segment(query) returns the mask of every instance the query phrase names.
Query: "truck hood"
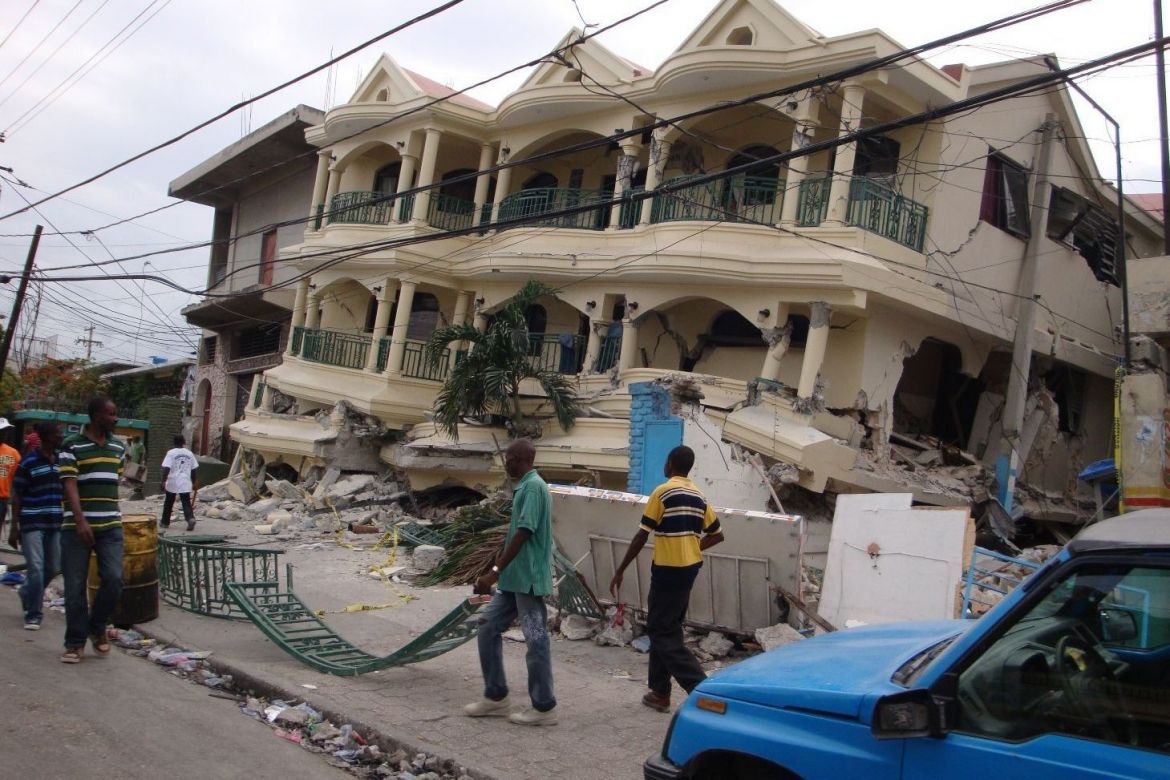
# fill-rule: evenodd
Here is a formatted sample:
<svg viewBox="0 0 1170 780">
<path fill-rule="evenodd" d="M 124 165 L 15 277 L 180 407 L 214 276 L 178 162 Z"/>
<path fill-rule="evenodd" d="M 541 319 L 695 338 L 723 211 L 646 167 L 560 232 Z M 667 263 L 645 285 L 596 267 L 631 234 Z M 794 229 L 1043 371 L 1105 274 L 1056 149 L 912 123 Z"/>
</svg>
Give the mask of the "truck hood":
<svg viewBox="0 0 1170 780">
<path fill-rule="evenodd" d="M 969 621 L 953 620 L 887 624 L 848 629 L 797 642 L 754 657 L 719 672 L 702 683 L 698 689 L 700 693 L 772 707 L 813 711 L 854 718 L 859 718 L 863 700 L 868 696 L 900 689 L 889 681 L 897 669 L 918 653 L 970 627 Z"/>
</svg>

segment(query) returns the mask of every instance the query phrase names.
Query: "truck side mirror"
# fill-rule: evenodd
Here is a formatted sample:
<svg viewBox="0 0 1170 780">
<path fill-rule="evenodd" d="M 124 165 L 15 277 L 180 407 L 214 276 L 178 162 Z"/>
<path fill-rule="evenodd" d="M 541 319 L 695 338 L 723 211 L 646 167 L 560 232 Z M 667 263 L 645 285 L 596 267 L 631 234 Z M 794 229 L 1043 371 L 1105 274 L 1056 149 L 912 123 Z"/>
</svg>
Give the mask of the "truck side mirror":
<svg viewBox="0 0 1170 780">
<path fill-rule="evenodd" d="M 939 707 L 928 690 L 918 689 L 885 696 L 878 700 L 875 709 L 872 726 L 872 732 L 876 739 L 895 739 L 930 736 L 940 732 Z"/>
<path fill-rule="evenodd" d="M 1138 631 L 1137 620 L 1133 612 L 1127 609 L 1115 607 L 1109 607 L 1098 610 L 1103 642 L 1108 643 L 1123 642 L 1138 638 Z"/>
</svg>

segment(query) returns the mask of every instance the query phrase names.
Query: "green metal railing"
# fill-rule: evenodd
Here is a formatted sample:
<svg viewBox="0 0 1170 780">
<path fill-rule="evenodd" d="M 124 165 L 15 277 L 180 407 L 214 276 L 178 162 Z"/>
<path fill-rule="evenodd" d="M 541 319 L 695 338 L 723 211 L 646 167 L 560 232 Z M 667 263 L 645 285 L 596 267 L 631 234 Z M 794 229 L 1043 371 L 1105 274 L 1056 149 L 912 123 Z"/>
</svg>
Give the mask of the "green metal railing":
<svg viewBox="0 0 1170 780">
<path fill-rule="evenodd" d="M 620 355 L 621 334 L 609 336 L 603 336 L 597 360 L 592 369 L 597 373 L 603 373 L 614 367 L 617 363 Z"/>
<path fill-rule="evenodd" d="M 443 358 L 439 365 L 432 367 L 426 357 L 424 341 L 406 340 L 405 347 L 402 374 L 409 377 L 435 381 L 444 381 L 447 375 L 449 366 L 449 350 L 443 350 Z"/>
<path fill-rule="evenodd" d="M 852 177 L 849 189 L 849 202 L 846 220 L 848 225 L 862 228 L 919 251 L 923 249 L 929 212 L 927 207 L 902 195 L 880 181 L 865 177 Z M 798 225 L 804 227 L 817 226 L 826 219 L 832 176 L 802 179 L 799 192 Z"/>
<path fill-rule="evenodd" d="M 252 407 L 258 409 L 261 407 L 261 403 L 266 383 L 263 379 L 258 379 L 255 384 L 255 389 L 253 395 L 253 400 Z"/>
<path fill-rule="evenodd" d="M 360 191 L 337 193 L 330 201 L 329 208 L 330 212 L 329 219 L 330 224 L 388 224 L 392 213 L 393 197 L 380 192 Z"/>
<path fill-rule="evenodd" d="M 376 370 L 380 373 L 385 371 L 389 354 L 391 342 L 391 337 L 384 337 L 379 340 L 376 361 Z"/>
<path fill-rule="evenodd" d="M 479 226 L 485 226 L 491 223 L 493 204 L 491 202 L 483 204 L 480 213 L 480 219 Z"/>
<path fill-rule="evenodd" d="M 619 224 L 619 229 L 630 229 L 634 227 L 638 224 L 642 206 L 644 202 L 643 200 L 634 200 L 629 196 L 635 193 L 639 193 L 644 192 L 644 187 L 639 186 L 632 188 L 623 194 L 621 200 Z"/>
<path fill-rule="evenodd" d="M 343 367 L 359 369 L 364 368 L 371 340 L 370 336 L 320 329 L 305 329 L 304 336 L 302 358 L 308 361 Z"/>
<path fill-rule="evenodd" d="M 325 208 L 323 203 L 315 208 L 314 230 L 319 230 L 322 228 Z"/>
<path fill-rule="evenodd" d="M 400 197 L 397 215 L 397 221 L 404 224 L 410 222 L 412 217 L 415 195 L 411 194 Z"/>
<path fill-rule="evenodd" d="M 599 190 L 552 188 L 532 188 L 510 194 L 500 202 L 499 221 L 525 219 L 524 226 L 541 227 L 551 227 L 602 230 L 608 225 L 609 205 L 599 205 L 595 208 L 571 214 L 540 219 L 541 215 L 577 207 L 603 203 L 609 200 L 610 193 Z"/>
<path fill-rule="evenodd" d="M 676 221 L 714 221 L 773 224 L 779 219 L 783 195 L 783 181 L 770 177 L 741 176 L 723 180 L 711 181 L 657 194 L 653 200 L 651 219 L 653 223 Z M 695 176 L 669 178 L 663 185 L 679 184 Z"/>
<path fill-rule="evenodd" d="M 585 342 L 584 338 L 576 334 L 539 334 L 529 334 L 529 353 L 532 359 L 532 365 L 537 370 L 558 372 L 564 374 L 575 374 L 579 372 L 583 359 Z"/>
<path fill-rule="evenodd" d="M 854 177 L 850 184 L 848 223 L 885 237 L 920 252 L 923 250 L 928 212 L 927 207 L 901 195 L 878 181 L 862 177 Z"/>
<path fill-rule="evenodd" d="M 231 599 L 224 587 L 228 582 L 271 583 L 271 591 L 279 590 L 280 550 L 236 547 L 223 544 L 225 537 L 187 535 L 178 540 L 160 536 L 157 548 L 160 590 L 162 598 L 167 604 L 192 612 L 213 617 L 241 620 L 249 618 Z"/>
<path fill-rule="evenodd" d="M 474 203 L 452 196 L 439 193 L 432 193 L 429 204 L 427 221 L 429 225 L 444 230 L 461 230 L 471 228 L 475 211 Z"/>
<path fill-rule="evenodd" d="M 293 328 L 291 336 L 292 342 L 292 355 L 299 355 L 302 347 L 305 329 L 303 326 L 298 326 Z"/>
</svg>

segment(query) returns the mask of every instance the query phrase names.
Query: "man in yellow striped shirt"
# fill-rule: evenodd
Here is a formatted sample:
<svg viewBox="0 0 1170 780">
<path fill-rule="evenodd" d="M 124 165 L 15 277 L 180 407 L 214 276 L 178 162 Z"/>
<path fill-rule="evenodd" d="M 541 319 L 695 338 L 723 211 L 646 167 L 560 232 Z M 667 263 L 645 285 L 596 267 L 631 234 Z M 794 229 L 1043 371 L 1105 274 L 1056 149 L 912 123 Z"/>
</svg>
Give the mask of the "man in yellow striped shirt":
<svg viewBox="0 0 1170 780">
<path fill-rule="evenodd" d="M 622 583 L 624 570 L 634 561 L 652 532 L 655 536 L 646 628 L 650 640 L 649 689 L 641 701 L 647 706 L 663 712 L 669 711 L 672 676 L 688 694 L 706 677 L 697 660 L 684 644 L 683 623 L 688 608 L 691 589 L 702 564 L 702 552 L 724 540 L 718 518 L 702 493 L 688 477 L 695 460 L 693 449 L 680 445 L 669 453 L 664 469 L 668 481 L 657 487 L 650 496 L 640 526 L 610 584 L 610 590 L 616 599 Z"/>
</svg>

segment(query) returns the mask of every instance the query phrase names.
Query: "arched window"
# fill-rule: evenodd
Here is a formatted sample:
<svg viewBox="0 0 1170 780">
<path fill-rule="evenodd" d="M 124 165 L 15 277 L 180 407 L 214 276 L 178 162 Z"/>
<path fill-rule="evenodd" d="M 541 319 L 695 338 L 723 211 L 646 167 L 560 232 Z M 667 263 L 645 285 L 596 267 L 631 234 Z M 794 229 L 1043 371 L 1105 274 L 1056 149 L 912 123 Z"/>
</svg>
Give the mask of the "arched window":
<svg viewBox="0 0 1170 780">
<path fill-rule="evenodd" d="M 571 83 L 576 82 L 581 82 L 582 78 L 582 74 L 580 70 L 576 69 L 569 69 L 567 73 L 563 76 L 563 81 Z"/>
<path fill-rule="evenodd" d="M 472 169 L 455 169 L 442 175 L 439 191 L 440 194 L 460 199 L 469 203 L 473 202 L 476 181 L 473 175 L 477 172 Z M 449 180 L 470 175 L 470 177 L 460 181 L 448 183 Z"/>
<path fill-rule="evenodd" d="M 708 343 L 720 346 L 745 346 L 758 347 L 764 344 L 763 338 L 760 328 L 750 322 L 736 311 L 728 309 L 717 315 L 711 325 L 708 337 Z"/>
<path fill-rule="evenodd" d="M 407 335 L 407 339 L 426 341 L 431 335 L 437 328 L 439 323 L 439 302 L 435 295 L 425 292 L 416 292 L 413 298 Z"/>
<path fill-rule="evenodd" d="M 375 99 L 378 102 L 387 102 L 389 98 L 389 89 L 383 88 L 377 92 Z"/>
<path fill-rule="evenodd" d="M 396 194 L 401 167 L 401 162 L 394 162 L 380 168 L 375 175 L 373 190 L 382 194 L 389 195 Z"/>
<path fill-rule="evenodd" d="M 541 171 L 526 179 L 521 189 L 555 188 L 558 186 L 558 178 L 554 175 L 550 173 Z"/>
<path fill-rule="evenodd" d="M 753 44 L 754 40 L 754 34 L 750 27 L 746 26 L 742 26 L 732 30 L 727 37 L 726 41 L 727 45 L 740 46 L 749 46 Z"/>
</svg>

